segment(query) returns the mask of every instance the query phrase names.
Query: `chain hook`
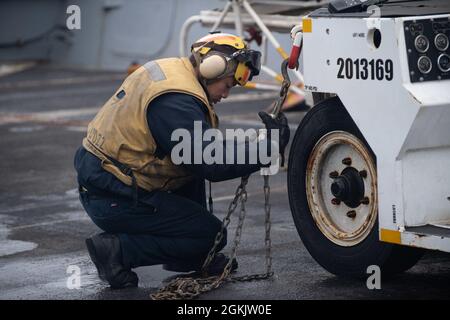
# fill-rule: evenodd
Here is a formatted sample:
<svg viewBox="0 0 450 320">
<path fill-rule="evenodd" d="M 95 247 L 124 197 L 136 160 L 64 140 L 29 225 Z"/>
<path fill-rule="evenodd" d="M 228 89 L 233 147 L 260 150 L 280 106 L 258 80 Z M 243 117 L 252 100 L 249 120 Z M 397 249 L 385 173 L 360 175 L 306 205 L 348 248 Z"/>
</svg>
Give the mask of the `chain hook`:
<svg viewBox="0 0 450 320">
<path fill-rule="evenodd" d="M 289 61 L 290 60 L 286 59 L 282 62 L 281 68 L 281 72 L 283 79 L 278 100 L 276 101 L 271 113 L 270 114 L 273 118 L 277 118 L 286 99 L 289 88 L 291 84 L 291 81 L 287 70 Z"/>
</svg>

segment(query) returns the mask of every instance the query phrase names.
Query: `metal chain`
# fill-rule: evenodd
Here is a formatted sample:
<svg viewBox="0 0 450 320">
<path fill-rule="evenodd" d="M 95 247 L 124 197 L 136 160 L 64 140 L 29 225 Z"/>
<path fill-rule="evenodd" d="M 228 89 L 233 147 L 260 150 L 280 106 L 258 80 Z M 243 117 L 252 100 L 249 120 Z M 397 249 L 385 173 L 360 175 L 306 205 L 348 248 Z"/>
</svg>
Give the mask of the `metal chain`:
<svg viewBox="0 0 450 320">
<path fill-rule="evenodd" d="M 287 70 L 289 61 L 290 60 L 286 59 L 282 62 L 281 70 L 283 78 L 283 80 L 280 92 L 280 96 L 277 101 L 276 101 L 273 109 L 271 113 L 272 117 L 276 118 L 280 112 L 283 105 L 286 99 L 291 83 Z"/>
<path fill-rule="evenodd" d="M 216 253 L 216 249 L 222 240 L 225 229 L 229 226 L 231 214 L 235 211 L 239 201 L 240 200 L 242 208 L 243 203 L 247 200 L 246 186 L 248 182 L 249 177 L 248 175 L 241 178 L 241 182 L 235 192 L 235 195 L 233 199 L 228 208 L 228 212 L 226 216 L 223 221 L 221 230 L 216 236 L 214 244 L 209 253 L 202 267 L 202 274 L 204 277 L 207 273 L 207 269 L 209 265 L 213 259 Z M 232 260 L 230 260 L 227 265 L 231 265 Z"/>
<path fill-rule="evenodd" d="M 241 281 L 239 282 L 258 280 L 267 279 L 273 276 L 272 266 L 271 243 L 270 230 L 271 232 L 271 221 L 270 217 L 271 213 L 270 196 L 269 175 L 264 175 L 264 185 L 265 205 L 264 203 L 265 211 L 265 247 L 266 253 L 265 257 L 266 267 L 266 273 L 248 275 L 237 277 L 231 277 L 230 280 L 233 281 Z"/>
<path fill-rule="evenodd" d="M 238 277 L 229 277 L 232 266 L 232 261 L 236 258 L 237 248 L 239 247 L 246 213 L 245 204 L 247 197 L 246 187 L 249 176 L 241 178 L 241 182 L 236 191 L 235 196 L 229 207 L 228 212 L 222 223 L 222 227 L 220 232 L 216 236 L 215 242 L 206 259 L 203 268 L 207 268 L 214 256 L 216 247 L 220 242 L 223 237 L 224 231 L 230 222 L 230 217 L 240 202 L 240 210 L 237 227 L 235 233 L 234 242 L 230 259 L 225 267 L 223 272 L 218 276 L 212 276 L 208 277 L 206 273 L 202 273 L 203 278 L 185 277 L 180 277 L 175 279 L 155 293 L 150 295 L 153 300 L 165 300 L 192 299 L 203 293 L 217 288 L 226 281 L 248 281 L 266 279 L 274 275 L 271 270 L 272 266 L 270 230 L 271 229 L 270 216 L 270 206 L 269 202 L 270 190 L 268 176 L 264 176 L 265 209 L 266 213 L 265 222 L 266 268 L 266 273 L 249 275 Z"/>
<path fill-rule="evenodd" d="M 272 266 L 271 243 L 270 230 L 271 232 L 271 221 L 270 217 L 271 213 L 269 176 L 264 174 L 265 218 L 265 247 L 266 253 L 265 257 L 266 267 L 266 272 L 261 274 L 255 274 L 237 277 L 230 277 L 233 259 L 235 259 L 240 242 L 246 213 L 245 206 L 247 198 L 246 186 L 250 175 L 241 178 L 241 181 L 235 192 L 235 196 L 229 206 L 227 214 L 222 222 L 222 227 L 216 236 L 213 246 L 207 256 L 201 270 L 202 278 L 186 277 L 179 277 L 173 280 L 155 293 L 149 296 L 154 300 L 163 300 L 192 299 L 203 293 L 217 288 L 226 281 L 249 281 L 267 279 L 273 276 Z M 229 226 L 231 214 L 236 210 L 239 201 L 241 206 L 231 256 L 221 275 L 208 277 L 207 272 L 208 267 L 214 258 L 218 245 L 222 241 L 225 229 Z M 281 70 L 284 78 L 280 92 L 280 97 L 276 102 L 271 114 L 276 119 L 286 98 L 290 85 L 290 80 L 287 73 L 288 59 L 282 62 Z"/>
<path fill-rule="evenodd" d="M 207 273 L 205 271 L 213 259 L 217 248 L 223 237 L 224 231 L 230 223 L 230 216 L 235 210 L 239 202 L 241 203 L 241 210 L 235 237 L 233 250 L 233 257 L 236 257 L 236 251 L 240 241 L 240 236 L 245 216 L 245 203 L 247 199 L 246 186 L 248 182 L 249 176 L 245 176 L 241 178 L 241 183 L 236 189 L 234 198 L 228 208 L 228 212 L 222 223 L 222 227 L 216 236 L 213 247 L 211 249 L 202 267 L 202 278 L 186 277 L 180 277 L 175 279 L 155 293 L 149 296 L 154 300 L 161 300 L 192 299 L 203 293 L 214 289 L 218 287 L 224 282 L 231 272 L 231 266 L 233 259 L 231 258 L 225 267 L 223 273 L 218 276 L 207 277 Z"/>
</svg>

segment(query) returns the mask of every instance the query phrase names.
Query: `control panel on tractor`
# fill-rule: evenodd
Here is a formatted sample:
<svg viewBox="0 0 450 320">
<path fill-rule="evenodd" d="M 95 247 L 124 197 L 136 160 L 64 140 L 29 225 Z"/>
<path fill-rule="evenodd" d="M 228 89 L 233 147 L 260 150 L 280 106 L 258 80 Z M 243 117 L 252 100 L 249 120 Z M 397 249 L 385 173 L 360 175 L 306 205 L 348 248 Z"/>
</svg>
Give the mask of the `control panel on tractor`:
<svg viewBox="0 0 450 320">
<path fill-rule="evenodd" d="M 407 21 L 404 22 L 405 43 L 406 44 L 410 79 L 411 82 L 429 81 L 450 79 L 450 22 L 449 18 L 436 18 L 434 19 L 426 19 Z"/>
</svg>

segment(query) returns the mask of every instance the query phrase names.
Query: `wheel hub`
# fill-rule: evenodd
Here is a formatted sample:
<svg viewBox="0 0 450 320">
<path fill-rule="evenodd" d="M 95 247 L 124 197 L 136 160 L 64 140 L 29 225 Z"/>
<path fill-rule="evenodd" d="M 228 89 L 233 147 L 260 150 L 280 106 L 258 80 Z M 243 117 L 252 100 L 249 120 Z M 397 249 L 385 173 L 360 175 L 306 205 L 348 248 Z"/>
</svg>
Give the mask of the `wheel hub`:
<svg viewBox="0 0 450 320">
<path fill-rule="evenodd" d="M 333 131 L 323 136 L 316 144 L 310 154 L 307 165 L 306 178 L 306 188 L 308 204 L 313 219 L 323 235 L 336 244 L 343 246 L 353 246 L 363 241 L 368 235 L 376 222 L 377 212 L 376 169 L 371 153 L 363 142 L 350 133 L 342 131 Z"/>
<path fill-rule="evenodd" d="M 341 175 L 335 178 L 331 185 L 330 189 L 335 198 L 343 202 L 348 206 L 352 208 L 359 206 L 364 197 L 364 193 L 365 189 L 363 180 L 359 174 L 359 171 L 352 167 L 348 167 L 342 171 Z"/>
</svg>

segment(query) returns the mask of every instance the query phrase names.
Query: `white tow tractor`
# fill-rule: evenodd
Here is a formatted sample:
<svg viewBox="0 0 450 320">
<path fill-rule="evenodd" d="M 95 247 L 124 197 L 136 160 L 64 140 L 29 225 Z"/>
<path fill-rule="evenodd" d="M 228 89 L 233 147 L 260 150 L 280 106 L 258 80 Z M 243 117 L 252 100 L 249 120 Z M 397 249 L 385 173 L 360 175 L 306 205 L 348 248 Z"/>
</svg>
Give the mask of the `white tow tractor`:
<svg viewBox="0 0 450 320">
<path fill-rule="evenodd" d="M 304 73 L 305 89 L 313 93 L 315 106 L 308 112 L 296 131 L 289 156 L 288 183 L 289 200 L 294 220 L 301 239 L 313 258 L 328 271 L 338 275 L 362 277 L 367 275 L 367 266 L 378 265 L 384 275 L 405 271 L 417 262 L 425 249 L 450 251 L 450 2 L 446 0 L 412 1 L 384 1 L 380 3 L 356 0 L 339 0 L 304 17 L 300 26 L 303 38 L 301 65 Z"/>
</svg>

